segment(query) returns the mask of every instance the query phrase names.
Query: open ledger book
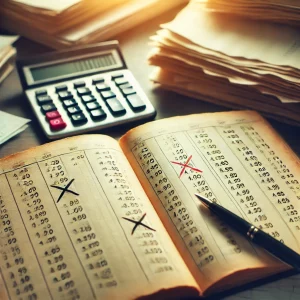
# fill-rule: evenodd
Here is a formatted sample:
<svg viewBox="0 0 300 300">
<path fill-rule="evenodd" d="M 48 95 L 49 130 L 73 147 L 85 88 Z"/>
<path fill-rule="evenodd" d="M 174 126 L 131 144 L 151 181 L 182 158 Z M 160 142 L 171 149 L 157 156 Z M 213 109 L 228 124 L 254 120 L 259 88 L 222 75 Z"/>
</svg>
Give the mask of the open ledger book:
<svg viewBox="0 0 300 300">
<path fill-rule="evenodd" d="M 187 294 L 210 295 L 290 268 L 240 236 L 200 205 L 193 193 L 199 193 L 221 204 L 299 252 L 300 172 L 298 158 L 287 145 L 261 116 L 250 110 L 185 116 L 151 122 L 131 130 L 120 139 L 119 143 L 110 137 L 102 135 L 84 135 L 57 141 L 0 160 L 0 216 L 1 220 L 0 259 L 0 299 L 132 299 L 151 294 L 163 289 L 183 291 Z"/>
</svg>

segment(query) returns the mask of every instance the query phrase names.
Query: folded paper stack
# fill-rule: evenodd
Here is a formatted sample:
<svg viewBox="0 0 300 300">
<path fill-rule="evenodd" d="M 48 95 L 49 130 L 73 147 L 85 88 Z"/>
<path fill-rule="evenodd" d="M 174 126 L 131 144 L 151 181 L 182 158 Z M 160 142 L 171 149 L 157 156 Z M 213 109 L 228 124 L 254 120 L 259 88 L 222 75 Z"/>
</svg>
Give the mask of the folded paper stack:
<svg viewBox="0 0 300 300">
<path fill-rule="evenodd" d="M 168 1 L 154 0 L 112 0 L 108 1 L 90 0 L 66 0 L 62 1 L 48 0 L 39 1 L 33 0 L 3 0 L 1 3 L 0 16 L 1 21 L 0 26 L 6 29 L 53 48 L 61 48 L 105 40 L 112 37 L 157 15 L 171 8 L 188 1 L 189 0 L 172 0 Z"/>
<path fill-rule="evenodd" d="M 197 1 L 203 4 L 205 9 L 208 11 L 246 18 L 257 20 L 261 20 L 278 23 L 287 24 L 294 26 L 300 26 L 300 20 L 299 16 L 300 12 L 300 1 L 296 0 L 229 0 L 231 1 L 223 0 L 199 0 Z"/>
<path fill-rule="evenodd" d="M 0 84 L 8 75 L 13 69 L 16 55 L 16 51 L 12 44 L 17 40 L 18 36 L 14 36 L 0 35 Z"/>
<path fill-rule="evenodd" d="M 295 27 L 270 22 L 228 17 L 227 15 L 210 12 L 203 8 L 203 1 L 193 0 L 170 23 L 161 25 L 160 29 L 155 36 L 151 37 L 153 48 L 149 56 L 149 63 L 158 67 L 151 76 L 152 80 L 159 83 L 166 88 L 199 99 L 234 108 L 247 108 L 257 110 L 266 115 L 288 123 L 300 125 L 300 49 L 299 45 L 300 31 Z"/>
</svg>

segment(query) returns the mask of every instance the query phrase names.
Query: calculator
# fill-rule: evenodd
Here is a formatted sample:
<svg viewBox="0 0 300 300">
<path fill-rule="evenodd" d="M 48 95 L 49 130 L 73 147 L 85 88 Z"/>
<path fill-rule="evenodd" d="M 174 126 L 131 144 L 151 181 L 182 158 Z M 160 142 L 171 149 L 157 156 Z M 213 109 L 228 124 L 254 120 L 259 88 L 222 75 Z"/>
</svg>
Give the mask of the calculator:
<svg viewBox="0 0 300 300">
<path fill-rule="evenodd" d="M 22 86 L 28 100 L 46 136 L 51 140 L 102 129 L 135 121 L 150 119 L 155 117 L 156 111 L 130 70 L 127 67 L 119 46 L 118 40 L 101 43 L 54 52 L 23 60 L 17 61 L 17 67 Z"/>
</svg>

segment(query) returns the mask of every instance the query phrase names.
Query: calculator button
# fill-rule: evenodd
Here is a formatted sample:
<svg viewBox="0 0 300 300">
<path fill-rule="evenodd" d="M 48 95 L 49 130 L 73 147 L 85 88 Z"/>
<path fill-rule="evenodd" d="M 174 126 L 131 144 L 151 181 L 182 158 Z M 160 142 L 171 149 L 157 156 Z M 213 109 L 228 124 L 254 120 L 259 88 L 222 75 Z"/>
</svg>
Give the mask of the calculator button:
<svg viewBox="0 0 300 300">
<path fill-rule="evenodd" d="M 104 78 L 100 77 L 99 78 L 95 78 L 92 80 L 92 84 L 95 85 L 95 84 L 104 83 Z"/>
<path fill-rule="evenodd" d="M 64 100 L 63 103 L 64 107 L 66 108 L 77 105 L 77 103 L 75 99 L 70 99 L 68 100 Z"/>
<path fill-rule="evenodd" d="M 69 114 L 74 114 L 82 112 L 82 111 L 78 105 L 76 106 L 68 107 L 67 110 Z"/>
<path fill-rule="evenodd" d="M 74 125 L 78 125 L 83 124 L 87 122 L 87 119 L 83 113 L 76 113 L 78 114 L 74 114 L 70 116 L 70 118 L 71 120 Z"/>
<path fill-rule="evenodd" d="M 84 88 L 78 88 L 77 90 L 77 94 L 80 96 L 84 95 L 88 95 L 92 93 L 91 92 L 89 88 L 82 87 Z"/>
<path fill-rule="evenodd" d="M 132 88 L 127 88 L 122 90 L 123 95 L 127 95 L 136 94 L 136 91 Z"/>
<path fill-rule="evenodd" d="M 47 95 L 43 95 L 41 96 L 37 96 L 37 101 L 39 105 L 41 105 L 53 103 L 53 101 L 51 97 Z"/>
<path fill-rule="evenodd" d="M 97 84 L 96 86 L 96 90 L 99 92 L 104 91 L 108 91 L 110 90 L 110 86 L 106 84 L 102 83 L 103 84 Z"/>
<path fill-rule="evenodd" d="M 63 92 L 59 92 L 58 95 L 60 100 L 65 100 L 73 98 L 73 96 L 71 92 L 67 91 L 61 91 Z"/>
<path fill-rule="evenodd" d="M 47 95 L 47 90 L 43 89 L 44 90 L 39 90 L 35 91 L 35 94 L 36 96 Z"/>
<path fill-rule="evenodd" d="M 103 99 L 113 98 L 116 97 L 115 93 L 114 93 L 111 91 L 103 91 L 100 93 Z"/>
<path fill-rule="evenodd" d="M 96 98 L 92 95 L 85 95 L 81 97 L 81 98 L 84 103 L 88 103 L 94 101 L 96 101 Z"/>
<path fill-rule="evenodd" d="M 120 85 L 128 83 L 127 79 L 123 77 L 119 77 L 121 78 L 116 78 L 114 81 L 116 85 Z"/>
<path fill-rule="evenodd" d="M 85 87 L 86 83 L 83 81 L 78 81 L 80 82 L 75 82 L 74 84 L 74 88 Z"/>
<path fill-rule="evenodd" d="M 102 108 L 98 108 L 100 109 L 97 109 L 90 111 L 90 115 L 91 117 L 94 121 L 101 120 L 105 119 L 107 116 L 103 109 Z"/>
<path fill-rule="evenodd" d="M 93 110 L 99 108 L 101 108 L 100 104 L 98 102 L 94 101 L 94 102 L 87 103 L 86 106 L 88 110 Z"/>
<path fill-rule="evenodd" d="M 113 75 L 111 77 L 112 80 L 116 80 L 115 79 L 124 77 L 124 74 L 120 73 Z"/>
<path fill-rule="evenodd" d="M 106 102 L 107 105 L 113 115 L 118 115 L 123 114 L 127 111 L 125 109 L 117 98 L 109 98 L 111 99 L 107 99 Z"/>
<path fill-rule="evenodd" d="M 137 111 L 144 110 L 146 107 L 145 103 L 143 101 L 137 94 L 133 94 L 126 97 L 129 104 L 133 111 Z"/>
<path fill-rule="evenodd" d="M 56 106 L 53 104 L 46 104 L 41 106 L 41 111 L 45 114 L 48 112 L 57 110 Z"/>
<path fill-rule="evenodd" d="M 127 89 L 128 88 L 132 88 L 132 85 L 129 83 L 125 83 L 127 84 L 123 84 L 119 86 L 118 86 L 120 90 Z"/>
<path fill-rule="evenodd" d="M 61 86 L 57 86 L 56 85 L 55 90 L 57 93 L 63 91 L 67 91 L 68 87 L 65 85 L 59 85 Z"/>
<path fill-rule="evenodd" d="M 51 111 L 46 113 L 46 117 L 48 121 L 52 120 L 53 119 L 59 118 L 61 117 L 60 113 L 56 110 L 57 111 Z"/>
<path fill-rule="evenodd" d="M 49 121 L 50 125 L 50 128 L 54 131 L 60 130 L 65 128 L 67 125 L 63 120 L 62 118 L 55 118 L 57 119 L 53 119 Z"/>
</svg>

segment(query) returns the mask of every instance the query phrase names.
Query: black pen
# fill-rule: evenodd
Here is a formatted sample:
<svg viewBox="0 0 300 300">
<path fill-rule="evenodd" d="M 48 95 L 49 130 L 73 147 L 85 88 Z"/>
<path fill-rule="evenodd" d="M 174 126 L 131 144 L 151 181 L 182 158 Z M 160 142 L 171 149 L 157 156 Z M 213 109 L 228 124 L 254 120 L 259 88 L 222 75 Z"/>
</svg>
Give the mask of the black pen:
<svg viewBox="0 0 300 300">
<path fill-rule="evenodd" d="M 235 214 L 218 204 L 198 194 L 194 195 L 208 208 L 217 215 L 229 225 L 244 236 L 245 236 L 249 239 L 254 243 L 260 246 L 279 259 L 284 262 L 290 265 L 299 271 L 300 271 L 300 255 L 279 241 L 269 235 Z"/>
</svg>

